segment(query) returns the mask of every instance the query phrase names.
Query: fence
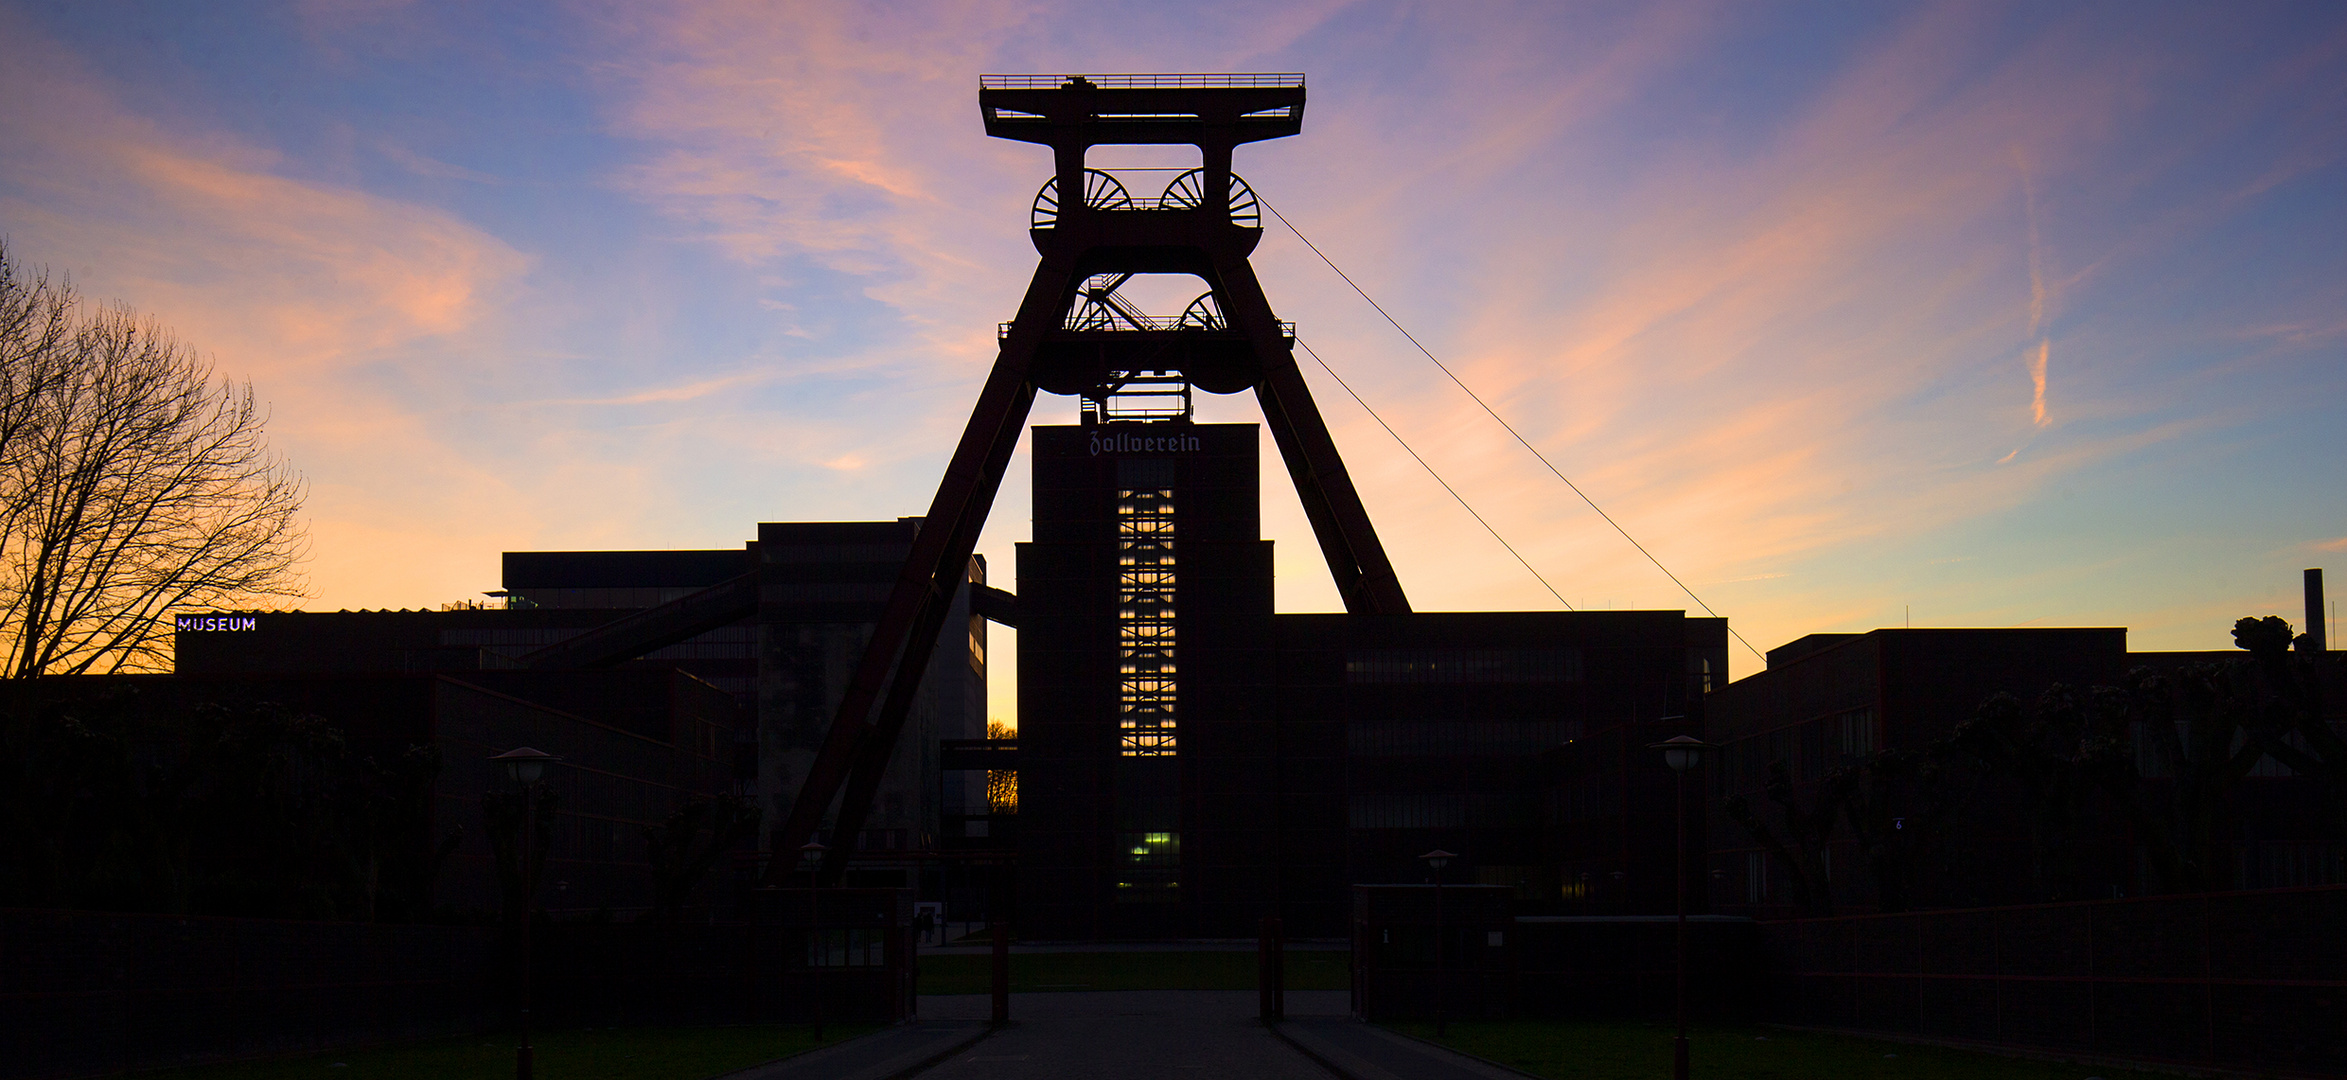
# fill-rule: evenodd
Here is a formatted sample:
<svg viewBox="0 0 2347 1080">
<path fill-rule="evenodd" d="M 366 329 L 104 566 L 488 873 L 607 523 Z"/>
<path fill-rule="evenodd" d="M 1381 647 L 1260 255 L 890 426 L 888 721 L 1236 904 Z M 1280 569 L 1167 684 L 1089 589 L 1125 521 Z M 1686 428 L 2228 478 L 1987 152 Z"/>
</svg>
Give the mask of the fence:
<svg viewBox="0 0 2347 1080">
<path fill-rule="evenodd" d="M 751 895 L 750 920 L 700 925 L 580 924 L 546 926 L 536 937 L 537 1007 L 550 1023 L 740 1023 L 809 1020 L 819 1006 L 831 1021 L 893 1022 L 913 1010 L 912 893 L 905 889 L 762 889 Z"/>
<path fill-rule="evenodd" d="M 1772 1018 L 1786 1023 L 1908 1035 L 2028 1050 L 2312 1076 L 2347 1075 L 2347 887 L 2332 886 L 1764 923 L 1761 937 L 1770 963 Z"/>
<path fill-rule="evenodd" d="M 1677 992 L 1678 924 L 1673 916 L 1581 916 L 1577 917 L 1520 917 L 1515 920 L 1517 985 L 1516 1011 L 1527 1016 L 1670 1016 Z M 1758 959 L 1758 925 L 1740 916 L 1690 916 L 1687 927 L 1687 989 L 1690 1014 L 1705 1021 L 1751 1019 L 1766 991 Z"/>
<path fill-rule="evenodd" d="M 1352 1011 L 1378 1022 L 1434 1017 L 1438 1010 L 1452 1018 L 1505 1016 L 1513 1007 L 1513 920 L 1508 913 L 1513 890 L 1497 886 L 1451 886 L 1438 891 L 1429 885 L 1355 885 L 1351 929 L 1353 959 Z"/>
<path fill-rule="evenodd" d="M 894 1022 L 911 1012 L 911 928 L 826 930 L 817 945 L 807 929 L 762 924 L 730 923 L 689 926 L 618 924 L 606 926 L 549 926 L 536 938 L 534 1008 L 549 1026 L 664 1023 L 689 1025 L 802 1022 L 815 1018 L 818 1005 L 832 1022 Z"/>
<path fill-rule="evenodd" d="M 226 1059 L 256 1057 L 481 1030 L 501 1015 L 491 998 L 499 935 L 487 928 L 0 910 L 0 1078 L 85 1076 Z"/>
<path fill-rule="evenodd" d="M 347 923 L 0 909 L 0 1080 L 53 1080 L 237 1059 L 259 1058 L 490 1030 L 510 1022 L 516 1000 L 506 937 L 494 927 Z M 541 924 L 534 936 L 533 1012 L 546 1024 L 673 1023 L 712 1024 L 808 1019 L 819 1006 L 832 1021 L 893 1021 L 913 1007 L 910 894 L 901 890 L 759 890 L 754 921 L 697 925 Z"/>
</svg>

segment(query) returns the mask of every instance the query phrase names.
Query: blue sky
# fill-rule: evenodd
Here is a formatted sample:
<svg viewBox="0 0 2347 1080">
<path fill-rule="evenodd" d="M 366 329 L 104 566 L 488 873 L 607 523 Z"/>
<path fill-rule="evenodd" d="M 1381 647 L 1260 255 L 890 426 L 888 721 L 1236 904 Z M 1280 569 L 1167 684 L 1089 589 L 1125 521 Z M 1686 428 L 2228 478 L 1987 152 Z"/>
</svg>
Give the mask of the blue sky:
<svg viewBox="0 0 2347 1080">
<path fill-rule="evenodd" d="M 1806 633 L 1914 625 L 2128 625 L 2135 648 L 2221 648 L 2237 615 L 2298 612 L 2298 571 L 2347 553 L 2347 166 L 2347 8 L 2320 4 L 513 4 L 355 3 L 0 5 L 0 228 L 15 255 L 161 318 L 275 405 L 274 438 L 312 480 L 312 608 L 430 606 L 493 589 L 503 549 L 735 546 L 762 520 L 877 519 L 922 512 L 1033 262 L 1023 216 L 1049 165 L 1038 149 L 982 137 L 975 76 L 1000 71 L 1303 70 L 1312 90 L 1302 137 L 1242 149 L 1238 170 L 1760 649 Z M 1688 607 L 1683 597 L 1294 240 L 1274 227 L 1255 258 L 1275 307 L 1577 606 Z M 1425 609 L 1553 608 L 1556 602 L 1308 360 L 1306 368 L 1416 606 Z M 1330 610 L 1336 599 L 1277 466 L 1265 482 L 1284 610 Z M 1002 578 L 1027 527 L 1022 458 L 981 544 Z M 1250 397 L 1208 399 L 1206 419 L 1255 420 Z M 1072 421 L 1072 401 L 1041 398 L 1037 421 Z M 1129 150 L 1106 164 L 1166 164 Z"/>
</svg>

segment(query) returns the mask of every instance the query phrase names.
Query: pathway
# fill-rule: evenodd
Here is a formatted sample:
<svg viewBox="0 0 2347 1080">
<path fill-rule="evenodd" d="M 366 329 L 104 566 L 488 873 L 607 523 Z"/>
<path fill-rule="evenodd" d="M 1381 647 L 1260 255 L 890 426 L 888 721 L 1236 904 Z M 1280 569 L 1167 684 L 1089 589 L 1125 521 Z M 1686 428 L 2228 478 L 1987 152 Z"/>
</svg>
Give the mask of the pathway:
<svg viewBox="0 0 2347 1080">
<path fill-rule="evenodd" d="M 991 999 L 984 995 L 923 996 L 920 1022 L 732 1075 L 725 1080 L 903 1080 L 916 1074 L 923 1080 L 1329 1080 L 1519 1080 L 1519 1075 L 1347 1019 L 1347 995 L 1340 991 L 1293 991 L 1287 996 L 1290 1019 L 1277 1033 L 1256 1021 L 1254 991 L 1117 991 L 1014 994 L 1011 1027 L 986 1034 Z"/>
</svg>

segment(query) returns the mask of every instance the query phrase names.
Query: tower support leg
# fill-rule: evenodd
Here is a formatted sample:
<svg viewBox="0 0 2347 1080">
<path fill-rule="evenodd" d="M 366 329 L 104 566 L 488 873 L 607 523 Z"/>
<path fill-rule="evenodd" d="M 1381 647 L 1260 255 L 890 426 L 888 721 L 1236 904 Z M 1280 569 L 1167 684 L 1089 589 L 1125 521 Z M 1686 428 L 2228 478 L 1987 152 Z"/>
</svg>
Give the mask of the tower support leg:
<svg viewBox="0 0 2347 1080">
<path fill-rule="evenodd" d="M 1217 268 L 1226 319 L 1249 336 L 1261 367 L 1256 394 L 1348 612 L 1356 614 L 1405 614 L 1411 610 L 1395 573 L 1249 263 L 1242 259 Z"/>
<path fill-rule="evenodd" d="M 852 794 L 841 803 L 820 880 L 835 883 L 843 872 L 935 644 L 1032 405 L 1036 389 L 1029 374 L 1042 337 L 1057 324 L 1076 285 L 1072 262 L 1047 258 L 1040 263 L 963 434 L 821 748 L 807 772 L 787 819 L 775 832 L 766 877 L 773 884 L 786 876 L 791 860 L 780 854 L 794 851 L 811 839 L 845 786 Z"/>
</svg>

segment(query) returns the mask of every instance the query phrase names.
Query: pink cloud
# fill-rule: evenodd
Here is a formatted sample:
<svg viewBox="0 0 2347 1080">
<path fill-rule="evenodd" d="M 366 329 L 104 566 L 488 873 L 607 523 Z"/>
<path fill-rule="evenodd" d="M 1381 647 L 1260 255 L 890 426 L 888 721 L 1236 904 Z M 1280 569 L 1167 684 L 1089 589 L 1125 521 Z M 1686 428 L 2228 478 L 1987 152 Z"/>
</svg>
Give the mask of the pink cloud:
<svg viewBox="0 0 2347 1080">
<path fill-rule="evenodd" d="M 1733 155 L 1701 148 L 1606 191 L 1558 191 L 1552 167 L 1625 107 L 1717 42 L 1718 24 L 1678 8 L 1646 10 L 1569 46 L 1459 20 L 1423 41 L 1428 70 L 1474 74 L 1316 97 L 1303 138 L 1244 150 L 1239 167 L 1670 564 L 1691 580 L 1732 579 L 2010 507 L 2081 464 L 2175 435 L 2176 427 L 2006 451 L 2050 425 L 2048 324 L 2064 290 L 2085 283 L 2055 271 L 2038 186 L 2074 176 L 2142 106 L 2140 57 L 2071 25 L 2004 55 L 1978 11 L 1953 4 L 1921 11 L 1844 66 L 1788 124 Z M 611 68 L 615 123 L 656 149 L 615 178 L 620 187 L 749 265 L 804 259 L 865 278 L 869 295 L 896 306 L 916 345 L 874 360 L 972 380 L 992 357 L 990 325 L 1009 311 L 1031 263 L 1019 220 L 1046 165 L 1031 148 L 984 140 L 970 106 L 975 73 L 996 68 L 1196 69 L 1198 35 L 1112 36 L 1060 15 L 1042 42 L 1036 12 L 1011 5 L 909 10 L 715 4 L 610 13 L 608 35 L 641 46 Z M 1562 587 L 1667 607 L 1686 601 L 1287 237 L 1271 235 L 1255 258 L 1276 306 Z M 1321 401 L 1412 591 L 1425 607 L 1540 606 L 1545 594 L 1329 384 Z M 1329 606 L 1302 520 L 1274 470 L 1265 524 L 1281 538 L 1282 607 Z M 878 445 L 948 444 L 964 414 L 951 407 Z M 1763 638 L 1815 594 L 1751 612 Z M 2025 351 L 2029 396 L 1995 373 L 2017 345 Z M 1210 399 L 1210 415 L 1251 420 L 1250 402 Z"/>
<path fill-rule="evenodd" d="M 531 260 L 512 246 L 445 211 L 285 174 L 276 153 L 221 132 L 166 126 L 130 111 L 77 58 L 15 20 L 0 17 L 0 144 L 0 211 L 19 257 L 68 271 L 91 300 L 121 300 L 157 319 L 216 361 L 223 376 L 251 380 L 272 409 L 272 442 L 311 476 L 312 585 L 328 605 L 377 605 L 446 592 L 436 581 L 481 579 L 476 552 L 459 550 L 466 535 L 493 554 L 498 519 L 514 515 L 507 481 L 435 435 L 426 419 L 351 376 L 355 368 L 397 357 L 421 342 L 439 342 L 463 352 L 516 288 Z"/>
<path fill-rule="evenodd" d="M 1728 578 L 1929 531 L 2015 505 L 2085 464 L 2179 436 L 2204 420 L 2044 446 L 2017 468 L 1989 470 L 2017 438 L 2050 423 L 2044 324 L 2057 297 L 2048 254 L 2011 182 L 2012 146 L 2026 146 L 2033 173 L 2070 176 L 2139 105 L 2129 74 L 2134 57 L 2059 36 L 1984 72 L 1971 65 L 1981 33 L 1959 9 L 1938 9 L 1860 58 L 1781 134 L 1748 156 L 1639 177 L 1629 190 L 1581 209 L 1532 183 L 1498 179 L 1397 195 L 1379 211 L 1332 218 L 1290 194 L 1276 199 L 1358 276 L 1387 278 L 1373 289 L 1682 577 Z M 1609 591 L 1640 604 L 1686 606 L 1687 600 L 1333 281 L 1290 314 L 1430 459 L 1566 590 Z M 1542 603 L 1540 586 L 1504 561 L 1458 558 L 1492 545 L 1347 405 L 1326 403 L 1378 518 L 1412 525 L 1389 540 L 1410 586 L 1445 607 Z M 1477 210 L 1506 219 L 1469 262 L 1443 262 L 1440 275 L 1396 273 L 1428 223 L 1400 206 L 1414 199 L 1474 227 Z M 1754 640 L 1781 639 L 1830 608 L 1813 592 L 1734 610 Z M 1987 365 L 2026 333 L 2030 396 L 2017 403 Z M 1278 296 L 1319 274 L 1307 255 L 1265 275 Z M 1487 78 L 1479 90 L 1512 101 L 1535 88 Z M 1377 161 L 1408 156 L 1405 147 L 1336 152 Z M 2026 285 L 2027 308 L 2006 307 L 2015 279 Z M 1331 322 L 1369 323 L 1335 339 Z M 1524 142 L 1570 138 L 1553 127 Z M 1282 258 L 1273 239 L 1259 262 Z M 1429 301 L 1463 299 L 1454 313 Z"/>
<path fill-rule="evenodd" d="M 19 239 L 98 273 L 84 282 L 162 316 L 203 346 L 246 358 L 237 369 L 266 376 L 466 328 L 489 310 L 494 292 L 507 287 L 530 265 L 525 255 L 444 211 L 278 174 L 275 154 L 223 136 L 172 131 L 124 110 L 73 58 L 28 33 L 14 33 L 0 49 L 0 120 L 0 135 L 12 148 L 0 172 L 12 192 L 1 206 L 25 225 Z"/>
<path fill-rule="evenodd" d="M 1880 608 L 1868 581 L 1815 567 L 2019 505 L 2078 468 L 2214 421 L 2091 423 L 2158 415 L 2177 387 L 2129 387 L 2069 313 L 2103 273 L 2221 218 L 2220 198 L 2158 207 L 2091 251 L 2077 237 L 2078 192 L 2138 185 L 2226 125 L 2161 118 L 2164 160 L 2111 162 L 2162 73 L 2140 44 L 2058 19 L 2017 44 L 1974 5 L 1925 7 L 1849 54 L 1765 129 L 1712 135 L 1624 130 L 1719 51 L 1735 20 L 1676 4 L 1534 19 L 1498 9 L 1368 18 L 1341 5 L 1198 6 L 1137 17 L 1023 3 L 881 6 L 721 2 L 575 7 L 592 31 L 572 38 L 621 153 L 599 178 L 761 292 L 744 305 L 794 336 L 781 346 L 608 380 L 595 391 L 542 389 L 608 357 L 548 356 L 516 306 L 532 297 L 532 258 L 453 212 L 305 178 L 264 145 L 132 115 L 55 48 L 0 32 L 0 209 L 27 254 L 95 269 L 87 284 L 156 313 L 264 384 L 307 461 L 319 465 L 320 551 L 397 570 L 338 570 L 354 596 L 417 595 L 551 529 L 568 545 L 648 543 L 629 505 L 660 503 L 664 454 L 774 463 L 740 505 L 807 506 L 795 485 L 847 484 L 863 499 L 923 500 L 1035 259 L 1022 227 L 1049 161 L 1038 148 L 985 139 L 971 105 L 979 71 L 1305 68 L 1316 82 L 1305 136 L 1243 150 L 1238 167 L 1612 513 L 1763 643 Z M 1275 230 L 1255 258 L 1275 306 L 1574 601 L 1680 607 L 1687 601 L 1301 249 Z M 1428 608 L 1542 606 L 1546 594 L 1332 386 L 1310 376 L 1415 599 Z M 1265 516 L 1279 548 L 1283 608 L 1334 605 L 1301 515 L 1273 463 Z M 754 382 L 858 383 L 802 423 L 727 414 Z M 322 44 L 431 22 L 396 4 L 315 4 L 304 17 Z M 2227 189 L 2247 201 L 2334 161 L 2336 133 Z M 2337 338 L 2328 311 L 2245 318 L 2278 343 Z M 840 333 L 810 287 L 859 290 L 886 312 Z M 985 543 L 999 559 L 1025 527 L 1015 469 Z M 498 376 L 529 387 L 498 398 L 440 389 L 386 401 L 383 382 L 464 387 Z M 2065 320 L 2064 424 L 2050 422 L 2050 326 Z M 530 492 L 591 490 L 610 514 L 580 522 Z M 392 146 L 383 153 L 420 176 L 496 180 Z M 505 436 L 498 460 L 445 430 L 467 424 Z M 1207 418 L 1252 420 L 1252 401 L 1216 398 Z M 1046 398 L 1035 418 L 1063 422 L 1073 409 Z"/>
</svg>

